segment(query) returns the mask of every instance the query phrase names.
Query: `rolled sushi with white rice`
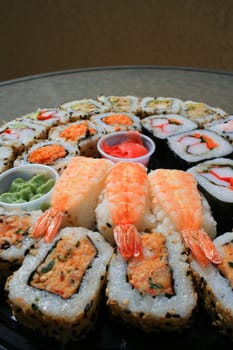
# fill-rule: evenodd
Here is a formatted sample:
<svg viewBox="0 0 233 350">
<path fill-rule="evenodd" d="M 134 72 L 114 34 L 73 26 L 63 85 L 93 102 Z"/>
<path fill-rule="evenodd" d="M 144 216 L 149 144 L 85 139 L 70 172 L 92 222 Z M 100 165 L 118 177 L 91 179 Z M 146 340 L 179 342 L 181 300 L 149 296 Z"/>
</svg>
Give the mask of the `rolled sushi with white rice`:
<svg viewBox="0 0 233 350">
<path fill-rule="evenodd" d="M 214 132 L 225 138 L 227 140 L 233 145 L 233 115 L 229 115 L 229 116 L 223 119 L 216 121 L 214 121 L 205 125 L 205 128 Z"/>
<path fill-rule="evenodd" d="M 7 146 L 0 146 L 0 173 L 1 173 L 8 169 L 12 167 L 14 161 L 16 156 L 15 152 L 12 146 L 5 145 Z"/>
<path fill-rule="evenodd" d="M 140 104 L 140 112 L 142 117 L 155 114 L 177 114 L 181 111 L 182 102 L 180 99 L 171 97 L 145 97 L 141 99 Z"/>
<path fill-rule="evenodd" d="M 174 231 L 156 231 L 142 234 L 143 256 L 138 258 L 132 258 L 127 260 L 123 259 L 120 253 L 115 253 L 112 257 L 108 272 L 108 278 L 106 292 L 108 308 L 112 316 L 130 326 L 136 327 L 146 332 L 151 332 L 160 330 L 173 331 L 180 330 L 190 325 L 193 319 L 197 304 L 197 295 L 195 291 L 190 273 L 190 267 L 187 261 L 187 256 L 179 234 Z"/>
<path fill-rule="evenodd" d="M 66 111 L 67 112 L 71 115 L 71 120 L 75 121 L 76 120 L 84 119 L 88 118 L 92 115 L 100 113 L 103 113 L 108 110 L 108 108 L 100 102 L 95 99 L 89 98 L 83 98 L 85 99 L 81 99 L 69 101 L 62 104 L 60 106 L 61 109 Z"/>
<path fill-rule="evenodd" d="M 97 98 L 98 102 L 99 101 L 105 106 L 110 110 L 108 111 L 122 112 L 138 114 L 139 112 L 139 106 L 140 98 L 138 97 L 129 95 L 125 96 L 112 95 L 108 96 L 103 95 L 99 95 Z"/>
<path fill-rule="evenodd" d="M 70 228 L 68 227 L 61 230 L 51 243 L 46 243 L 41 240 L 37 248 L 31 251 L 26 257 L 22 265 L 7 281 L 6 285 L 7 299 L 14 316 L 19 322 L 28 327 L 35 330 L 39 330 L 44 335 L 58 339 L 64 344 L 71 340 L 77 340 L 85 336 L 87 332 L 94 328 L 98 313 L 101 301 L 102 290 L 106 280 L 106 273 L 109 262 L 113 252 L 112 248 L 98 232 L 94 232 L 84 228 L 78 227 Z"/>
<path fill-rule="evenodd" d="M 231 230 L 233 227 L 233 160 L 228 158 L 215 158 L 215 159 L 207 161 L 200 163 L 195 166 L 188 169 L 187 171 L 193 174 L 195 177 L 200 189 L 204 194 L 211 206 L 213 214 L 218 224 L 218 233 L 222 233 L 225 231 Z"/>
<path fill-rule="evenodd" d="M 226 232 L 215 239 L 214 243 L 222 259 L 221 264 L 210 264 L 206 267 L 202 266 L 194 259 L 190 263 L 197 290 L 203 305 L 209 314 L 212 320 L 212 324 L 223 334 L 227 335 L 233 339 L 233 261 L 233 232 Z"/>
<path fill-rule="evenodd" d="M 173 159 L 170 161 L 174 163 L 175 167 L 179 166 L 180 168 L 185 170 L 189 167 L 193 166 L 200 162 L 219 157 L 231 157 L 233 150 L 233 146 L 227 141 L 222 137 L 218 135 L 212 131 L 203 129 L 197 129 L 185 132 L 175 135 L 168 137 L 168 144 L 171 154 L 173 154 Z"/>
<path fill-rule="evenodd" d="M 124 113 L 116 112 L 110 112 L 108 113 L 104 113 L 92 116 L 89 120 L 94 124 L 100 129 L 102 133 L 108 133 L 120 131 L 125 131 L 136 130 L 141 131 L 141 125 L 139 117 L 131 113 L 127 113 L 123 112 Z"/>
</svg>

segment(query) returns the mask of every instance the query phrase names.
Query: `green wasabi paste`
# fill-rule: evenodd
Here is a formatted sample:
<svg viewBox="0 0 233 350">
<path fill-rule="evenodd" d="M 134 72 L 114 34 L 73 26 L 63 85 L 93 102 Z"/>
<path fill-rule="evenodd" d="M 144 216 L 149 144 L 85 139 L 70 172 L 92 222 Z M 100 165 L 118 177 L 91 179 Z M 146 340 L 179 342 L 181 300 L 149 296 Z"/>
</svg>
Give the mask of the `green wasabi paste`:
<svg viewBox="0 0 233 350">
<path fill-rule="evenodd" d="M 2 193 L 0 196 L 0 201 L 7 203 L 15 204 L 28 202 L 39 198 L 51 190 L 55 183 L 55 180 L 47 178 L 43 173 L 39 173 L 33 176 L 30 180 L 25 180 L 19 177 L 13 180 L 7 192 Z"/>
</svg>

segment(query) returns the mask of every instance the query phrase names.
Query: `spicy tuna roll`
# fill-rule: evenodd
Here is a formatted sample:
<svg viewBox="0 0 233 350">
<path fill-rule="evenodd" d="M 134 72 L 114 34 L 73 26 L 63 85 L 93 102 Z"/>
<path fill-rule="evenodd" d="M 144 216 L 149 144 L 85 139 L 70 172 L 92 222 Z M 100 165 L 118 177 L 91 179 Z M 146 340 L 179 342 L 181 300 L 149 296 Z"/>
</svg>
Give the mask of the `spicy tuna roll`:
<svg viewBox="0 0 233 350">
<path fill-rule="evenodd" d="M 67 142 L 72 144 L 78 148 L 81 156 L 90 156 L 94 157 L 98 155 L 97 146 L 97 142 L 101 135 L 101 133 L 97 126 L 92 123 L 88 120 L 79 120 L 81 121 L 72 122 L 66 125 L 60 125 L 55 127 L 51 129 L 47 138 L 53 141 L 60 141 Z"/>
<path fill-rule="evenodd" d="M 53 167 L 61 174 L 68 164 L 72 157 L 79 155 L 78 148 L 69 143 L 60 141 L 43 140 L 43 141 L 36 143 L 30 148 L 26 151 L 21 154 L 14 162 L 14 166 L 17 166 L 25 164 L 44 164 Z"/>
<path fill-rule="evenodd" d="M 39 210 L 30 212 L 28 211 L 14 210 L 8 211 L 0 207 L 0 280 L 1 282 L 17 268 L 21 265 L 23 261 L 25 256 L 28 252 L 31 247 L 37 240 L 31 236 L 32 229 L 37 220 L 42 212 Z"/>
<path fill-rule="evenodd" d="M 196 311 L 197 296 L 194 289 L 190 273 L 190 269 L 182 242 L 179 234 L 173 231 L 168 232 L 164 231 L 156 231 L 142 234 L 143 256 L 137 258 L 123 259 L 119 252 L 114 254 L 109 267 L 106 292 L 107 298 L 107 304 L 110 312 L 116 319 L 121 320 L 128 325 L 136 327 L 146 332 L 152 332 L 158 330 L 174 331 L 179 330 L 190 325 L 195 309 Z"/>
<path fill-rule="evenodd" d="M 195 129 L 195 130 L 186 132 L 176 135 L 170 136 L 168 139 L 168 144 L 169 148 L 173 155 L 173 159 L 171 159 L 174 163 L 185 169 L 202 161 L 208 160 L 214 158 L 220 157 L 231 156 L 233 150 L 233 146 L 221 136 L 209 130 L 201 129 Z"/>
<path fill-rule="evenodd" d="M 106 273 L 109 262 L 113 252 L 111 247 L 98 232 L 94 232 L 83 228 L 71 228 L 67 227 L 60 231 L 51 244 L 40 241 L 37 249 L 35 248 L 31 253 L 27 255 L 21 267 L 8 280 L 6 284 L 6 289 L 8 296 L 8 302 L 16 319 L 24 325 L 35 330 L 39 330 L 43 334 L 50 337 L 54 337 L 64 343 L 84 337 L 88 331 L 94 328 L 101 299 L 102 291 L 106 278 Z"/>
<path fill-rule="evenodd" d="M 136 130 L 141 131 L 141 125 L 139 117 L 131 113 L 126 113 L 108 112 L 110 113 L 105 113 L 97 115 L 91 116 L 90 121 L 98 127 L 103 133 L 107 133 L 119 131 L 123 131 Z"/>
<path fill-rule="evenodd" d="M 191 267 L 198 293 L 203 304 L 210 316 L 213 324 L 221 333 L 230 336 L 233 340 L 233 267 L 233 262 L 232 258 L 233 254 L 233 232 L 226 232 L 214 240 L 214 243 L 222 259 L 221 263 L 216 265 L 214 264 L 210 264 L 206 266 L 201 266 L 194 258 L 191 262 Z"/>
<path fill-rule="evenodd" d="M 213 214 L 218 224 L 218 232 L 221 233 L 225 231 L 231 230 L 233 226 L 233 160 L 226 158 L 215 158 L 215 159 L 203 162 L 187 170 L 194 175 L 198 183 L 200 188 L 205 195 L 212 208 Z"/>
</svg>

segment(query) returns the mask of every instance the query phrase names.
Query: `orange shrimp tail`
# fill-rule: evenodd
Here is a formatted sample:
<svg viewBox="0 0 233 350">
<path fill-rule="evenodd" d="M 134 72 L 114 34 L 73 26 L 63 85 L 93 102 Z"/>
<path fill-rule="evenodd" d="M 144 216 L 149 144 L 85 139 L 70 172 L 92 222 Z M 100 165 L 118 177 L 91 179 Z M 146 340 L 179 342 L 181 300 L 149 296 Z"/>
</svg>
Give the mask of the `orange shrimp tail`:
<svg viewBox="0 0 233 350">
<path fill-rule="evenodd" d="M 195 231 L 188 229 L 182 231 L 182 235 L 185 243 L 187 247 L 189 247 L 193 255 L 196 259 L 202 266 L 206 266 L 211 262 L 215 264 L 220 264 L 222 261 L 221 257 L 220 257 L 214 244 L 210 237 L 202 230 Z"/>
<path fill-rule="evenodd" d="M 128 259 L 134 257 L 138 257 L 142 256 L 142 245 L 141 238 L 134 225 L 132 224 L 120 224 L 115 227 L 113 232 L 114 234 L 114 238 L 120 253 L 121 254 L 123 258 Z"/>
<path fill-rule="evenodd" d="M 57 210 L 51 207 L 43 213 L 37 221 L 32 232 L 32 236 L 37 238 L 38 237 L 43 236 L 45 242 L 47 243 L 51 242 L 57 233 L 62 224 L 64 213 Z"/>
</svg>

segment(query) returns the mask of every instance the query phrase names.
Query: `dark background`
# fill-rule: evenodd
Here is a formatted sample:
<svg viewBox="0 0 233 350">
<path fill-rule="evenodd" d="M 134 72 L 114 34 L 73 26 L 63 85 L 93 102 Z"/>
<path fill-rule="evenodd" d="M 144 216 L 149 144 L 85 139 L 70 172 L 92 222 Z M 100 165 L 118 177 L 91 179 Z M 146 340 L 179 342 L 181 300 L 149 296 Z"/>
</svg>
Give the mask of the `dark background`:
<svg viewBox="0 0 233 350">
<path fill-rule="evenodd" d="M 80 0 L 0 0 L 0 81 L 36 74 L 76 68 L 128 65 L 152 65 L 190 67 L 228 71 L 233 71 L 233 0 Z"/>
</svg>

